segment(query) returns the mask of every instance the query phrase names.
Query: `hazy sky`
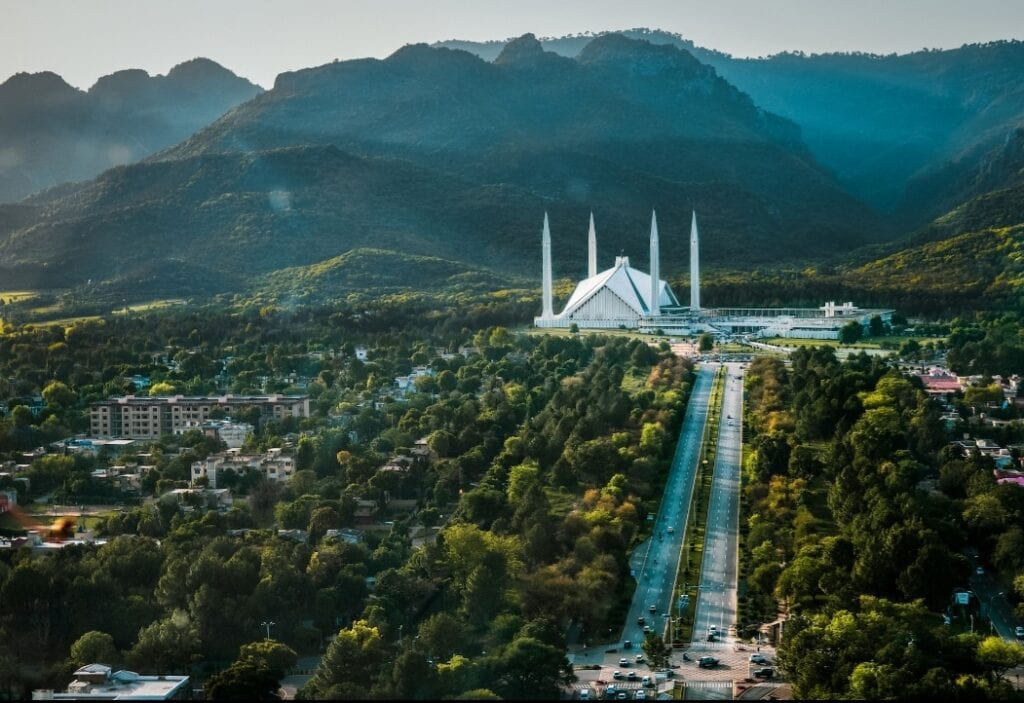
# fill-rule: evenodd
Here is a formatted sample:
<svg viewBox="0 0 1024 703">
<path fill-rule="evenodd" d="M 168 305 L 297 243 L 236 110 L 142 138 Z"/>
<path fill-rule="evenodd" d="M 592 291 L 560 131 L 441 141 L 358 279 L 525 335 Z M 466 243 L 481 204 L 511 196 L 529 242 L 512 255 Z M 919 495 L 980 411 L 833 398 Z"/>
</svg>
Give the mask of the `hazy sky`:
<svg viewBox="0 0 1024 703">
<path fill-rule="evenodd" d="M 543 36 L 647 26 L 677 32 L 701 45 L 743 56 L 761 56 L 788 49 L 812 52 L 857 50 L 902 53 L 924 47 L 954 48 L 964 43 L 1024 37 L 1024 0 L 273 0 L 0 0 L 0 81 L 19 71 L 54 70 L 75 86 L 89 87 L 98 77 L 123 68 L 138 67 L 161 74 L 177 63 L 203 55 L 268 88 L 279 72 L 326 63 L 336 58 L 383 57 L 405 44 L 455 38 L 480 40 L 511 37 L 530 32 Z"/>
</svg>

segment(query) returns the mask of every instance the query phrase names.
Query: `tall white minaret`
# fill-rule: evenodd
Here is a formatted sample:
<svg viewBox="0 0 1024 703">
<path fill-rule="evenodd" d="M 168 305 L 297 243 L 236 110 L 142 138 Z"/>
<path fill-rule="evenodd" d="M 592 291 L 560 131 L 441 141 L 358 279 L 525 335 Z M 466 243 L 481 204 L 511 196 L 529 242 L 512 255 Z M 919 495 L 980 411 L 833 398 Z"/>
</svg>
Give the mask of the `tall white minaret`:
<svg viewBox="0 0 1024 703">
<path fill-rule="evenodd" d="M 547 213 L 545 211 L 542 238 L 543 273 L 542 271 L 543 282 L 543 304 L 542 319 L 550 319 L 553 317 L 552 300 L 552 275 L 551 252 L 551 240 Z"/>
<path fill-rule="evenodd" d="M 651 282 L 650 299 L 650 315 L 655 316 L 660 315 L 660 276 L 659 245 L 658 232 L 656 218 L 656 213 L 652 210 L 652 216 L 650 236 L 650 278 Z"/>
<path fill-rule="evenodd" d="M 588 278 L 596 276 L 597 270 L 596 230 L 595 229 L 593 213 L 591 211 L 590 218 L 588 240 Z"/>
<path fill-rule="evenodd" d="M 690 249 L 690 272 L 691 276 L 690 307 L 692 311 L 700 311 L 700 305 L 699 260 L 699 245 L 697 221 L 695 211 L 693 211 L 691 226 Z"/>
</svg>

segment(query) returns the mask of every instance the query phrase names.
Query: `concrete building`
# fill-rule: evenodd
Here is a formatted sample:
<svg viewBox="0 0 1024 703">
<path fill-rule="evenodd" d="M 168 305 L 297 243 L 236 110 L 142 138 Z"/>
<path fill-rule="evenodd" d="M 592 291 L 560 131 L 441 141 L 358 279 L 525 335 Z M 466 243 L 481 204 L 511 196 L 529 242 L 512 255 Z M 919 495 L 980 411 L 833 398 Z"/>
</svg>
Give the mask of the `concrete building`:
<svg viewBox="0 0 1024 703">
<path fill-rule="evenodd" d="M 201 461 L 193 462 L 191 468 L 191 482 L 193 486 L 202 483 L 201 479 L 206 479 L 206 488 L 217 489 L 218 475 L 229 469 L 239 474 L 247 473 L 253 471 L 261 473 L 267 481 L 281 482 L 289 480 L 295 474 L 295 462 L 294 457 L 282 453 L 280 448 L 273 448 L 262 454 L 244 455 L 237 448 L 224 453 L 211 455 Z"/>
<path fill-rule="evenodd" d="M 131 395 L 90 403 L 90 428 L 92 437 L 107 438 L 156 439 L 166 434 L 174 434 L 189 428 L 188 423 L 201 423 L 210 420 L 210 413 L 218 408 L 229 414 L 251 407 L 259 408 L 262 420 L 281 420 L 287 417 L 310 417 L 309 395 L 229 396 L 196 397 L 178 396 L 138 397 Z"/>
<path fill-rule="evenodd" d="M 660 239 L 656 215 L 652 213 L 650 236 L 650 274 L 631 268 L 628 257 L 618 256 L 612 268 L 596 274 L 596 236 L 592 214 L 588 239 L 588 278 L 579 282 L 562 311 L 555 314 L 552 296 L 551 232 L 546 212 L 542 234 L 542 314 L 534 319 L 535 326 L 542 328 L 568 328 L 574 325 L 581 329 L 632 329 L 649 332 L 660 330 L 667 334 L 692 335 L 708 332 L 723 337 L 738 335 L 750 338 L 784 337 L 816 339 L 838 339 L 842 327 L 852 320 L 867 328 L 871 318 L 877 315 L 885 321 L 890 319 L 893 311 L 884 309 L 862 309 L 849 302 L 838 304 L 830 301 L 818 308 L 703 308 L 700 293 L 699 233 L 695 211 L 691 217 L 690 239 L 690 299 L 688 307 L 683 307 L 667 283 L 660 278 Z"/>
<path fill-rule="evenodd" d="M 248 437 L 253 433 L 254 427 L 249 423 L 234 422 L 230 420 L 209 420 L 205 421 L 187 421 L 182 429 L 175 430 L 175 434 L 182 434 L 191 430 L 198 430 L 208 437 L 219 439 L 230 449 L 240 448 Z"/>
<path fill-rule="evenodd" d="M 72 681 L 65 692 L 57 692 L 47 689 L 38 689 L 32 693 L 32 700 L 110 700 L 131 701 L 154 700 L 186 700 L 191 698 L 190 677 L 182 675 L 142 675 L 126 670 L 114 671 L 107 665 L 94 663 L 85 666 L 74 672 Z"/>
</svg>

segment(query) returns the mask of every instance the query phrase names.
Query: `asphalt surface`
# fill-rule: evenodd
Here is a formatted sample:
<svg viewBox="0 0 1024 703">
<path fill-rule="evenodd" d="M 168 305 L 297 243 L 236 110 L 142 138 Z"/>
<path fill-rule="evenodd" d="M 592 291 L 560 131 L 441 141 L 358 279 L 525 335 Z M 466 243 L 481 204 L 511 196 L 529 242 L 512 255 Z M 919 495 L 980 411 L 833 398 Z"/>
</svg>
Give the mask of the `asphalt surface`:
<svg viewBox="0 0 1024 703">
<path fill-rule="evenodd" d="M 971 586 L 979 600 L 982 614 L 989 618 L 992 634 L 997 634 L 1004 639 L 1016 641 L 1015 627 L 1024 624 L 1017 617 L 1013 608 L 1005 597 L 1005 589 L 1001 591 L 998 583 L 987 571 L 982 574 L 975 574 L 970 579 Z M 975 559 L 972 563 L 976 567 L 979 562 Z"/>
<path fill-rule="evenodd" d="M 728 643 L 734 641 L 737 635 L 736 625 L 739 512 L 740 462 L 742 439 L 743 392 L 742 365 L 734 363 L 727 363 L 716 459 L 710 497 L 702 567 L 694 623 L 693 644 L 706 642 L 711 625 L 717 628 L 717 642 Z"/>
<path fill-rule="evenodd" d="M 638 618 L 643 617 L 644 623 L 663 635 L 667 629 L 674 581 L 682 548 L 683 534 L 687 523 L 702 437 L 707 418 L 710 392 L 718 364 L 705 364 L 698 369 L 686 412 L 651 539 L 634 551 L 631 565 L 638 582 L 619 642 L 630 640 L 634 649 L 621 653 L 632 661 L 644 639 L 643 625 L 638 624 Z"/>
</svg>

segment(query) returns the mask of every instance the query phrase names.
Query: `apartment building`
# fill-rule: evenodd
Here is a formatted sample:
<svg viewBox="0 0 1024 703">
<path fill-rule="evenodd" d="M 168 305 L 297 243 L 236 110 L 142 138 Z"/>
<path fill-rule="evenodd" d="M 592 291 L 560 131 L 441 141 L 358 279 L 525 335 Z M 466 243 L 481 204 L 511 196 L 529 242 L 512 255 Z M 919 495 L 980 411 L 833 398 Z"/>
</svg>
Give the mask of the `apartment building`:
<svg viewBox="0 0 1024 703">
<path fill-rule="evenodd" d="M 294 457 L 282 453 L 280 448 L 273 448 L 262 454 L 251 455 L 243 454 L 237 449 L 209 456 L 204 460 L 193 462 L 191 468 L 192 486 L 198 485 L 201 479 L 205 479 L 205 485 L 212 489 L 217 488 L 218 474 L 229 469 L 238 474 L 254 471 L 262 473 L 266 480 L 278 482 L 285 482 L 295 474 L 295 464 Z"/>
<path fill-rule="evenodd" d="M 213 409 L 220 409 L 229 415 L 251 407 L 259 408 L 262 420 L 281 420 L 287 417 L 310 417 L 309 395 L 285 395 L 243 396 L 229 395 L 207 397 L 181 396 L 138 397 L 131 395 L 90 403 L 91 436 L 102 438 L 158 439 L 161 435 L 179 433 L 209 420 Z"/>
</svg>

